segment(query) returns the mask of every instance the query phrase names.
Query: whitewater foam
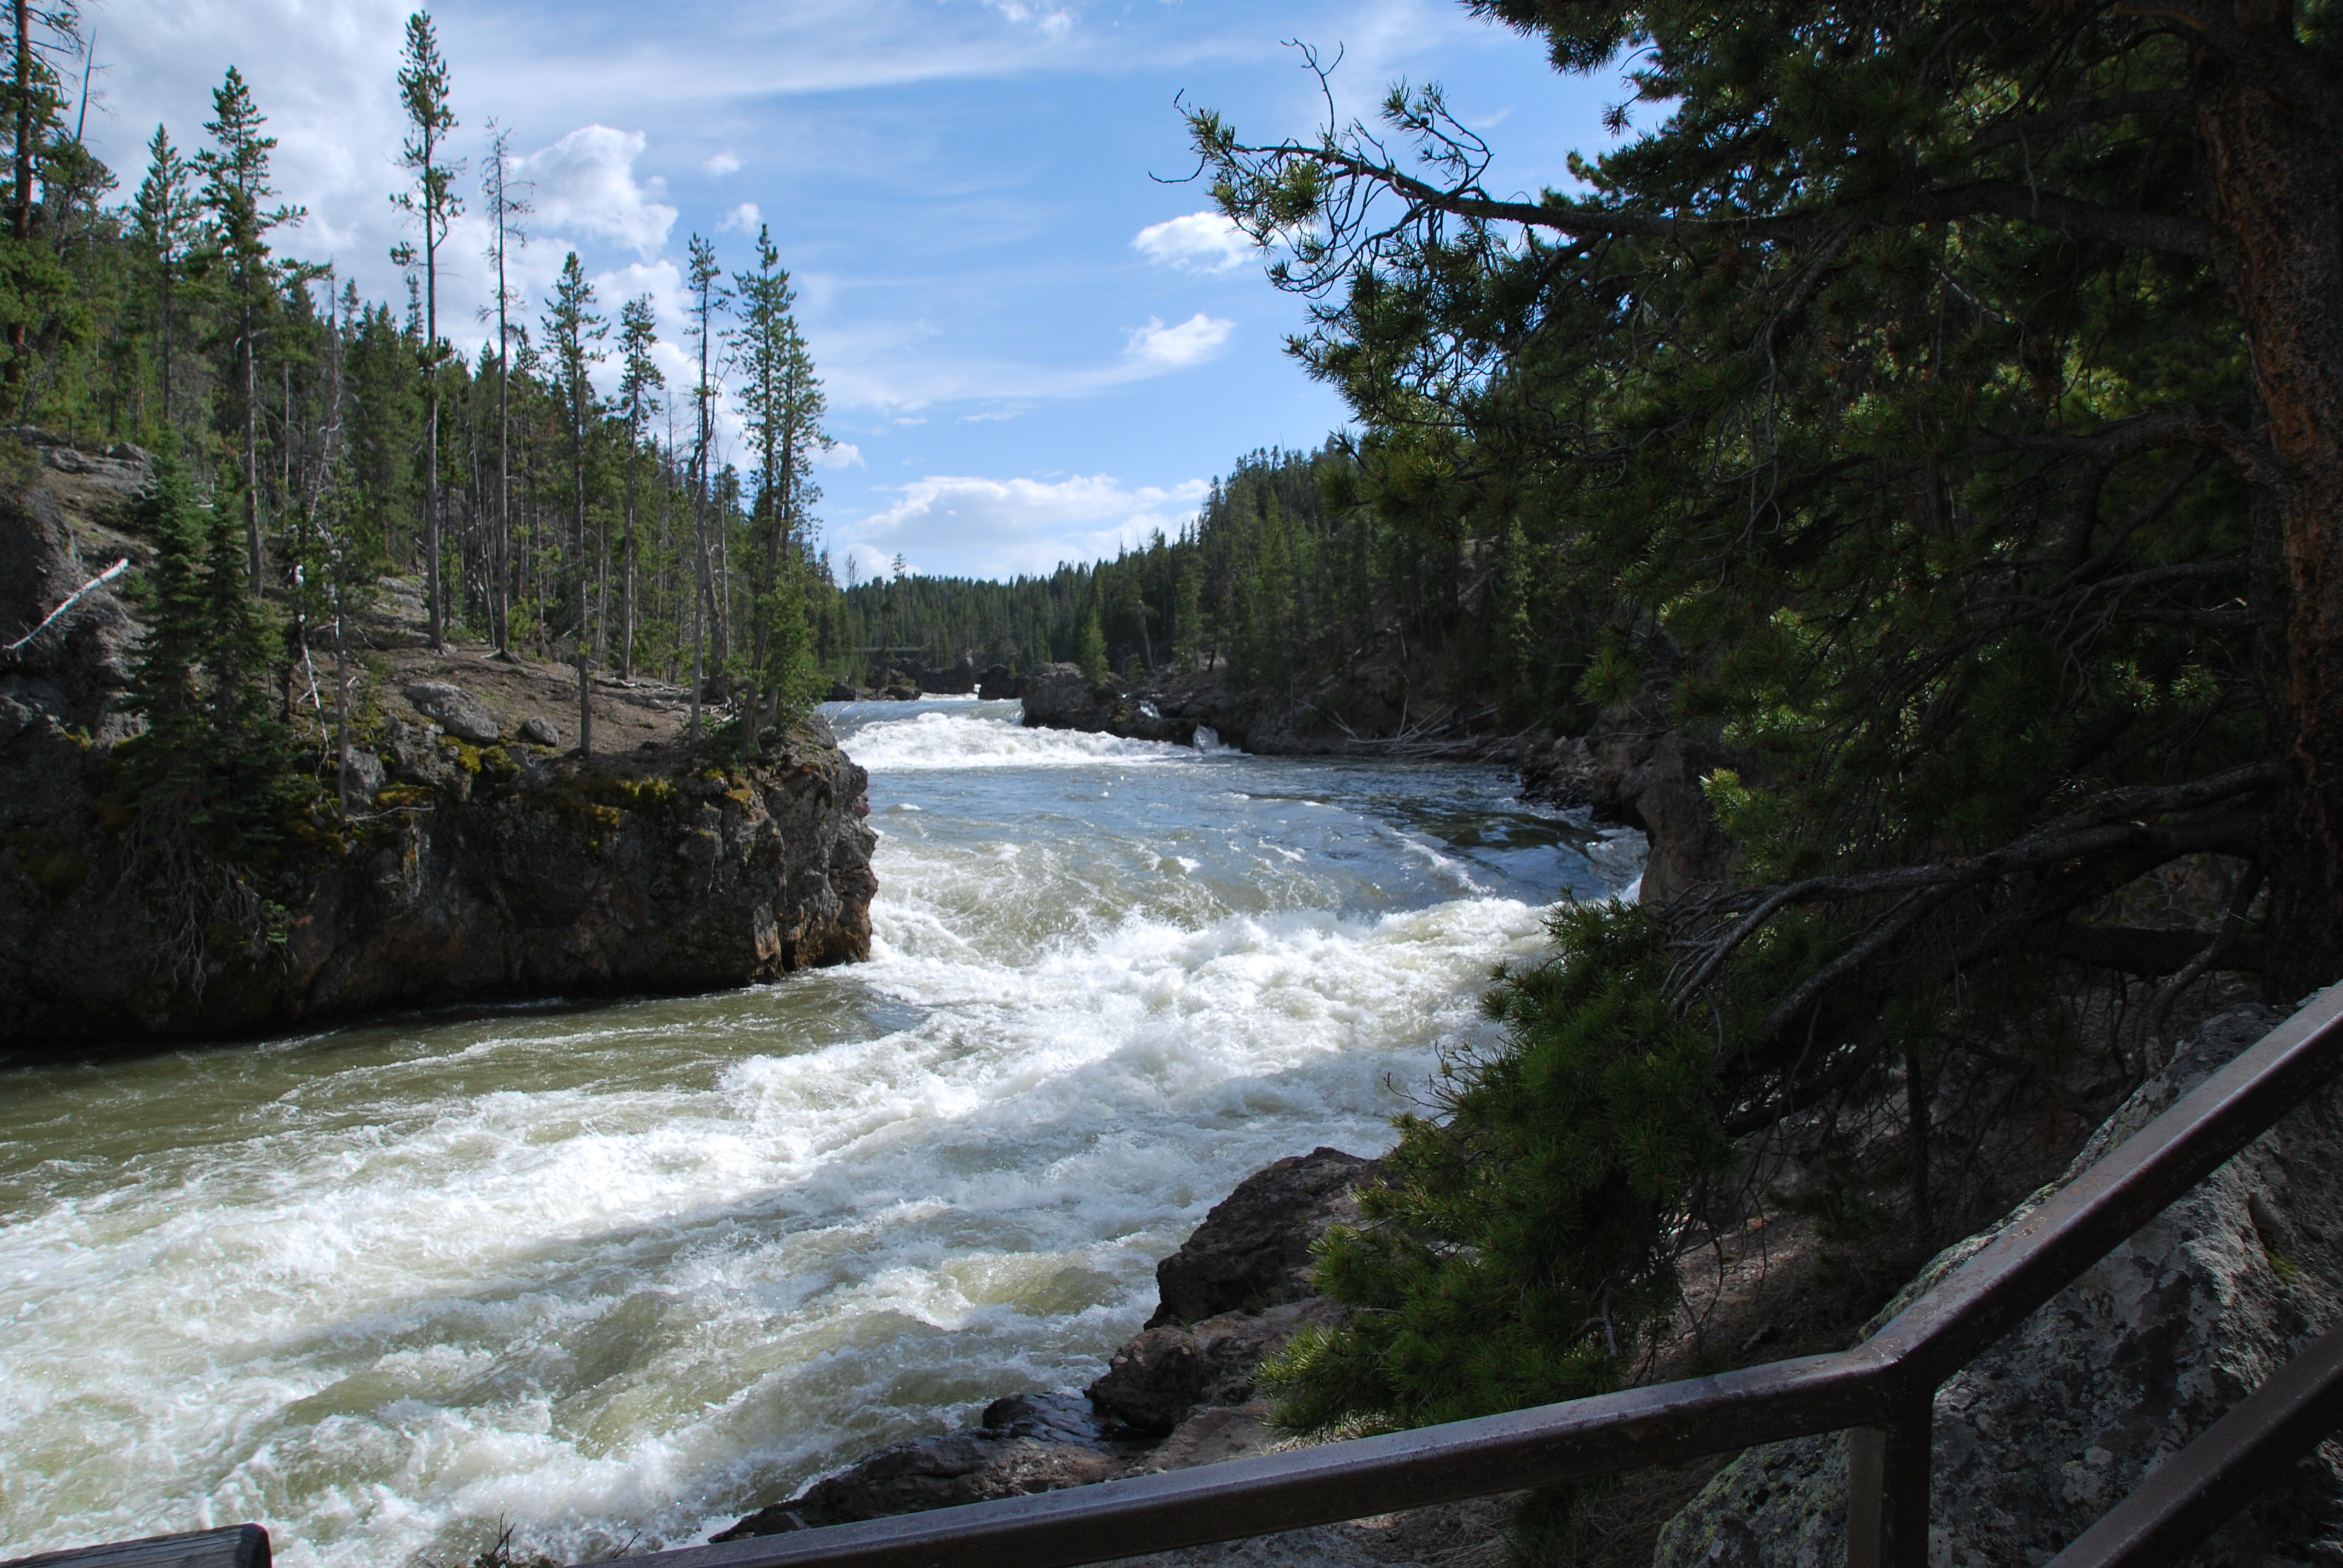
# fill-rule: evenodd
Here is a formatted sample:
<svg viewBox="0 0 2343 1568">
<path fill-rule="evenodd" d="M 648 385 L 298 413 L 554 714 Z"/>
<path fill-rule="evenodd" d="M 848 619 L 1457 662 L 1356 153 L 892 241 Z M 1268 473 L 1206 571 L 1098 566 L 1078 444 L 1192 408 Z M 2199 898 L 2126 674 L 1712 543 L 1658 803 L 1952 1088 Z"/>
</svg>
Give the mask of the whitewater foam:
<svg viewBox="0 0 2343 1568">
<path fill-rule="evenodd" d="M 867 723 L 852 735 L 850 755 L 873 773 L 1011 768 L 1061 768 L 1110 762 L 1138 766 L 1199 759 L 1196 749 L 1099 734 L 1048 729 L 1030 729 L 995 717 L 928 711 L 908 719 Z"/>
<path fill-rule="evenodd" d="M 10 1075 L 0 1134 L 0 1555 L 254 1518 L 268 1524 L 287 1568 L 466 1561 L 508 1519 L 524 1548 L 566 1560 L 681 1543 L 877 1444 L 966 1419 L 1001 1392 L 1082 1384 L 1153 1304 L 1152 1264 L 1246 1171 L 1320 1142 L 1371 1151 L 1444 1045 L 1484 1038 L 1476 999 L 1493 963 L 1538 952 L 1546 901 L 1624 879 L 1529 835 L 1541 822 L 1489 816 L 1455 840 L 1400 821 L 1393 803 L 1447 789 L 1460 815 L 1497 795 L 1478 775 L 1285 763 L 1020 728 L 987 706 L 864 721 L 847 734 L 886 819 L 871 961 L 721 996 L 405 1020 L 288 1043 Z"/>
</svg>

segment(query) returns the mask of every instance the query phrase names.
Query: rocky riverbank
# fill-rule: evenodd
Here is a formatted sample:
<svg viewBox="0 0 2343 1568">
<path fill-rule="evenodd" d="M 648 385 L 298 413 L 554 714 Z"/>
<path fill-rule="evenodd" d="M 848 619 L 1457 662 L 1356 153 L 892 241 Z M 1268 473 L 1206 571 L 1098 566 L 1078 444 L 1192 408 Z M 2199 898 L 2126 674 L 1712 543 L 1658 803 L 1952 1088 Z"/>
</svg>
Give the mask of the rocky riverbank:
<svg viewBox="0 0 2343 1568">
<path fill-rule="evenodd" d="M 1268 693 L 1206 677 L 1162 677 L 1137 683 L 1092 678 L 1073 664 L 1051 664 L 1030 672 L 1017 683 L 1029 725 L 1188 745 L 1202 731 L 1244 749 L 1276 754 L 1422 757 L 1493 763 L 1516 769 L 1524 799 L 1563 808 L 1587 808 L 1596 822 L 1637 828 L 1650 842 L 1641 896 L 1660 904 L 1728 876 L 1736 846 L 1719 828 L 1699 781 L 1708 772 L 1733 760 L 1720 746 L 1673 726 L 1668 712 L 1671 689 L 1663 676 L 1630 700 L 1600 711 L 1584 736 L 1496 735 L 1433 713 L 1411 729 L 1403 712 L 1393 718 L 1394 733 L 1358 735 L 1331 722 L 1297 723 L 1294 708 Z"/>
<path fill-rule="evenodd" d="M 1956 1564 L 2042 1561 L 2343 1313 L 2343 1216 L 2326 1172 L 2343 1156 L 2343 1087 L 2328 1087 L 1946 1384 L 1937 1396 L 1933 1517 L 1943 1523 L 1937 1559 Z M 1089 1388 L 998 1399 L 974 1427 L 891 1446 L 740 1520 L 717 1541 L 877 1518 L 1236 1459 L 1294 1441 L 1272 1428 L 1254 1381 L 1260 1362 L 1308 1324 L 1339 1322 L 1342 1309 L 1313 1291 L 1308 1249 L 1328 1225 L 1356 1215 L 1354 1188 L 1378 1172 L 1376 1162 L 1325 1148 L 1268 1166 L 1242 1183 L 1158 1270 L 1158 1310 Z M 1843 1558 L 1846 1446 L 1841 1434 L 1631 1474 L 1584 1503 L 1556 1562 L 1612 1565 L 1656 1561 L 1665 1568 L 1782 1568 Z M 1835 1349 L 1857 1340 L 2040 1201 L 2038 1193 L 1995 1226 L 1946 1251 L 1861 1328 L 1808 1224 L 1777 1214 L 1716 1245 L 1717 1272 L 1687 1267 L 1686 1320 L 1654 1345 L 1638 1382 Z M 1513 1498 L 1496 1498 L 1181 1553 L 1163 1560 L 1270 1568 L 1308 1563 L 1480 1567 L 1502 1561 Z M 2215 1538 L 2203 1560 L 2224 1564 L 2310 1564 L 2343 1560 L 2343 1462 L 2331 1443 L 2296 1468 Z M 2133 1093 L 2085 1143 L 2060 1181 L 2071 1181 L 2280 1020 L 2278 1012 L 2248 1005 L 2207 1019 L 2177 1046 L 2172 1063 Z"/>
<path fill-rule="evenodd" d="M 352 632 L 355 746 L 347 812 L 323 741 L 332 672 L 295 665 L 286 705 L 318 743 L 319 786 L 287 810 L 272 844 L 237 866 L 159 865 L 124 790 L 116 749 L 139 729 L 120 703 L 142 631 L 124 578 L 94 589 L 0 662 L 0 1051 L 17 1060 L 145 1040 L 234 1036 L 418 1005 L 726 988 L 868 955 L 872 876 L 865 775 L 815 718 L 745 761 L 719 766 L 682 742 L 687 694 L 649 682 L 598 682 L 593 696 L 606 753 L 584 759 L 561 741 L 577 711 L 576 678 L 564 668 L 464 645 L 426 648 L 411 592 L 393 581 Z M 93 452 L 25 431 L 15 472 L 0 480 L 0 633 L 14 642 L 116 558 L 143 565 L 147 547 L 122 528 L 126 505 L 146 483 L 146 456 L 131 447 Z"/>
<path fill-rule="evenodd" d="M 1356 1218 L 1354 1188 L 1377 1171 L 1376 1162 L 1322 1146 L 1307 1155 L 1281 1160 L 1247 1177 L 1158 1268 L 1159 1304 L 1144 1328 L 1113 1354 L 1107 1372 L 1086 1390 L 1014 1395 L 994 1401 L 974 1427 L 893 1445 L 749 1515 L 710 1539 L 719 1542 L 917 1512 L 1230 1460 L 1268 1451 L 1292 1440 L 1272 1429 L 1253 1378 L 1261 1362 L 1307 1324 L 1340 1322 L 1341 1310 L 1310 1283 L 1310 1247 L 1330 1224 Z M 1430 1563 L 1489 1547 L 1503 1525 L 1504 1503 L 1493 1501 L 1319 1529 L 1208 1550 L 1213 1563 L 1279 1563 L 1292 1555 L 1359 1563 Z"/>
</svg>

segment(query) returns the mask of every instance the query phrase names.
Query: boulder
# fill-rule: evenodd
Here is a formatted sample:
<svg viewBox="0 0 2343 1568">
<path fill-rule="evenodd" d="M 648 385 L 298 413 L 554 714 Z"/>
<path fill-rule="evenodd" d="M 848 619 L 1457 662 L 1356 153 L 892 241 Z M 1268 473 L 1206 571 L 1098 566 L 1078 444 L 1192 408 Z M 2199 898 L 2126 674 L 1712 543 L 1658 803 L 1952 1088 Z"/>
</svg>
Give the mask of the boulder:
<svg viewBox="0 0 2343 1568">
<path fill-rule="evenodd" d="M 1650 843 L 1639 896 L 1646 902 L 1661 906 L 1727 879 L 1738 847 L 1718 824 L 1701 784 L 1706 774 L 1737 760 L 1715 741 L 1675 727 L 1672 718 L 1673 679 L 1665 666 L 1657 668 L 1635 698 L 1604 711 L 1585 736 L 1560 738 L 1531 750 L 1519 766 L 1523 797 L 1562 807 L 1589 807 L 1595 820 L 1637 828 Z"/>
<path fill-rule="evenodd" d="M 2343 1086 L 2330 1083 L 1944 1384 L 1934 1402 L 1930 1562 L 1938 1568 L 2043 1563 L 2343 1314 Z M 1654 1568 L 1779 1568 L 1844 1562 L 1847 1441 L 1836 1434 L 1755 1448 L 1732 1463 L 1662 1531 Z M 2343 1456 L 2332 1442 L 2284 1474 L 2189 1559 L 2206 1568 L 2343 1562 Z M 2142 1086 L 2097 1131 L 2062 1179 L 1993 1228 L 1945 1251 L 1874 1322 L 1875 1326 L 2260 1038 L 2281 1016 L 2265 1008 L 2241 1008 L 2208 1020 L 2180 1044 L 2172 1065 Z"/>
<path fill-rule="evenodd" d="M 997 1401 L 987 1408 L 982 1427 L 893 1444 L 810 1486 L 790 1499 L 749 1514 L 709 1540 L 716 1543 L 865 1520 L 1090 1483 L 1124 1473 L 1124 1459 L 1101 1446 L 1097 1427 L 1070 1395 L 1028 1395 Z"/>
<path fill-rule="evenodd" d="M 493 745 L 502 739 L 502 725 L 487 705 L 459 687 L 447 682 L 420 681 L 405 685 L 401 693 L 417 711 L 459 739 L 477 745 Z"/>
<path fill-rule="evenodd" d="M 996 665 L 987 668 L 979 678 L 976 694 L 984 700 L 1012 700 L 1021 695 L 1021 682 L 1007 665 Z"/>
<path fill-rule="evenodd" d="M 1146 1327 L 1189 1324 L 1232 1312 L 1256 1312 L 1274 1304 L 1302 1300 L 1317 1293 L 1309 1278 L 1312 1246 L 1332 1223 L 1356 1219 L 1353 1188 L 1378 1171 L 1377 1162 L 1322 1145 L 1307 1155 L 1281 1159 L 1249 1176 L 1212 1210 L 1178 1251 L 1158 1264 L 1159 1305 Z"/>
<path fill-rule="evenodd" d="M 825 699 L 833 702 L 853 702 L 862 700 L 864 697 L 863 691 L 850 681 L 841 679 L 832 682 Z"/>
<path fill-rule="evenodd" d="M 1119 689 L 1108 682 L 1093 682 L 1078 665 L 1060 662 L 1043 665 L 1027 673 L 1022 682 L 1023 722 L 1027 727 L 1063 729 L 1094 733 L 1105 731 L 1111 706 L 1121 697 Z"/>
<path fill-rule="evenodd" d="M 387 775 L 381 759 L 370 751 L 354 746 L 343 769 L 342 779 L 351 799 L 356 802 L 370 803 L 387 783 Z"/>
<path fill-rule="evenodd" d="M 1202 1398 L 1212 1379 L 1212 1368 L 1201 1351 L 1196 1336 L 1181 1327 L 1149 1328 L 1122 1346 L 1111 1359 L 1109 1371 L 1085 1392 L 1097 1412 L 1140 1432 L 1168 1435 Z"/>
<path fill-rule="evenodd" d="M 943 695 L 969 695 L 977 692 L 979 675 L 971 658 L 965 656 L 954 665 L 941 668 L 923 668 L 916 679 L 922 694 Z"/>
<path fill-rule="evenodd" d="M 560 731 L 553 723 L 540 716 L 532 716 L 522 722 L 518 730 L 518 739 L 528 743 L 549 748 L 558 748 L 561 743 Z"/>
<path fill-rule="evenodd" d="M 1153 698 L 1126 693 L 1111 680 L 1092 681 L 1078 666 L 1063 662 L 1041 666 L 1026 675 L 1020 684 L 1025 726 L 1069 729 L 1181 745 L 1192 745 L 1200 721 L 1195 717 L 1167 715 Z"/>
<path fill-rule="evenodd" d="M 1123 1429 L 1150 1435 L 1168 1434 L 1184 1426 L 1198 1410 L 1242 1406 L 1257 1411 L 1255 1378 L 1260 1364 L 1308 1326 L 1338 1327 L 1347 1313 L 1339 1304 L 1313 1292 L 1262 1309 L 1232 1311 L 1184 1327 L 1151 1327 L 1124 1344 L 1111 1360 L 1109 1372 L 1084 1391 L 1097 1414 Z"/>
</svg>

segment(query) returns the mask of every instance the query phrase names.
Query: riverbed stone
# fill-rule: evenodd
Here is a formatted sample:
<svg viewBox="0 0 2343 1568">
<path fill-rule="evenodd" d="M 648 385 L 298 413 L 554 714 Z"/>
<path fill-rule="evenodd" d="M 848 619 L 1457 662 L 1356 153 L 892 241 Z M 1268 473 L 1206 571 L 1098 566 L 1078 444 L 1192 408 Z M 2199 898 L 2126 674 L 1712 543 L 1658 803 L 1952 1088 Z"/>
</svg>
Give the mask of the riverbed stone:
<svg viewBox="0 0 2343 1568">
<path fill-rule="evenodd" d="M 2317 1093 L 1945 1384 L 1935 1400 L 1930 1559 L 1933 1568 L 2042 1564 L 2343 1314 L 2343 1086 Z M 1755 1448 L 1732 1463 L 1662 1531 L 1654 1568 L 1798 1568 L 1845 1562 L 1846 1438 L 1838 1434 Z M 2343 1563 L 2343 1445 L 2331 1441 L 2282 1475 L 2190 1560 L 2205 1568 Z M 1875 1326 L 2264 1035 L 2281 1015 L 2253 1006 L 2209 1019 L 2177 1047 L 2172 1065 L 2142 1086 L 2097 1130 L 2066 1174 L 1993 1228 L 1946 1250 L 1874 1322 Z"/>
<path fill-rule="evenodd" d="M 1108 1372 L 1090 1385 L 1086 1394 L 1100 1412 L 1138 1432 L 1167 1435 L 1203 1396 L 1213 1372 L 1194 1335 L 1183 1329 L 1170 1326 L 1148 1329 L 1121 1346 L 1111 1359 Z"/>
</svg>

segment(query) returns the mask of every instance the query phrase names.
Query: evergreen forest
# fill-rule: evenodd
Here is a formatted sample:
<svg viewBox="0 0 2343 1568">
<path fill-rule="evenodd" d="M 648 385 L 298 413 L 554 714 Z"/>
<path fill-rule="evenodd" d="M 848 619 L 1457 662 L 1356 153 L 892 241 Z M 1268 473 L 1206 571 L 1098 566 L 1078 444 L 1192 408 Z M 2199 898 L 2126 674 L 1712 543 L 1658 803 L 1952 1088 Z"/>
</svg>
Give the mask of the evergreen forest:
<svg viewBox="0 0 2343 1568">
<path fill-rule="evenodd" d="M 389 577 L 419 580 L 433 646 L 455 634 L 579 669 L 686 681 L 729 698 L 739 729 L 768 727 L 807 706 L 821 660 L 839 652 L 844 608 L 820 548 L 814 461 L 826 445 L 822 387 L 794 317 L 795 292 L 768 231 L 729 272 L 705 236 L 689 242 L 689 386 L 667 385 L 650 299 L 602 300 L 573 252 L 547 296 L 531 299 L 513 281 L 530 212 L 507 133 L 488 124 L 483 157 L 456 156 L 458 95 L 428 15 L 409 17 L 397 81 L 408 134 L 397 152 L 407 183 L 388 194 L 407 220 L 404 301 L 367 300 L 330 266 L 301 258 L 304 213 L 278 197 L 265 108 L 230 66 L 200 128 L 156 126 L 142 171 L 108 169 L 80 141 L 88 53 L 71 8 L 21 13 L 9 87 L 14 149 L 0 291 L 0 395 L 11 419 L 79 443 L 128 443 L 162 454 L 170 475 L 145 524 L 162 560 L 153 603 L 174 668 L 145 673 L 150 716 L 171 686 L 209 695 L 188 711 L 228 713 L 246 685 L 282 686 L 338 648 L 347 620 Z M 438 297 L 451 225 L 468 208 L 489 220 L 496 305 L 477 357 L 457 352 Z M 717 401 L 729 391 L 748 437 L 737 463 L 719 454 Z M 219 607 L 242 595 L 253 607 L 224 621 Z"/>
</svg>

